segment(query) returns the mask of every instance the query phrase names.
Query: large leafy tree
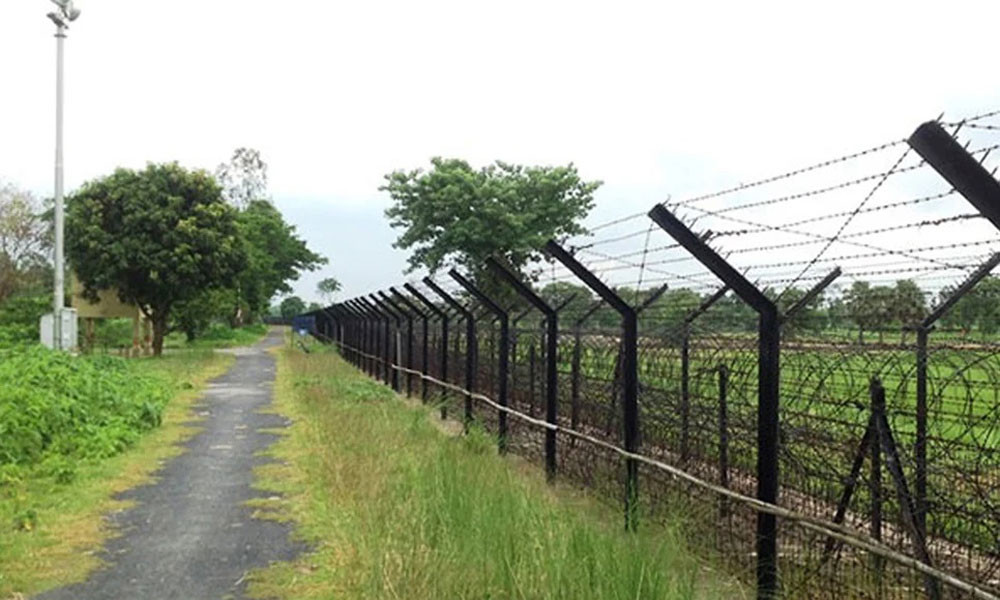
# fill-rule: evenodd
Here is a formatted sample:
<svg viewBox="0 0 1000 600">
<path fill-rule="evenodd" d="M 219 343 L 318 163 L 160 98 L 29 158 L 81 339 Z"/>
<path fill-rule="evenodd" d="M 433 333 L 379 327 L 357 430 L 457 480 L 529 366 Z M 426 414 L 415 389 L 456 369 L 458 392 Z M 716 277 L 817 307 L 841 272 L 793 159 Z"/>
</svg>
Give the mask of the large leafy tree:
<svg viewBox="0 0 1000 600">
<path fill-rule="evenodd" d="M 328 304 L 330 304 L 336 294 L 342 288 L 340 283 L 335 277 L 329 277 L 320 281 L 317 285 L 317 290 L 323 299 Z"/>
<path fill-rule="evenodd" d="M 244 147 L 236 149 L 228 162 L 219 165 L 216 171 L 216 177 L 223 190 L 223 198 L 238 209 L 245 209 L 252 201 L 266 198 L 268 180 L 267 166 L 258 150 Z"/>
<path fill-rule="evenodd" d="M 959 328 L 964 334 L 977 327 L 982 335 L 991 335 L 1000 330 L 1000 277 L 988 276 L 981 281 L 963 297 L 956 302 L 942 319 L 944 326 Z M 953 285 L 940 290 L 939 301 L 943 302 L 951 296 L 957 290 Z"/>
<path fill-rule="evenodd" d="M 47 254 L 50 244 L 49 228 L 41 216 L 42 210 L 40 202 L 29 192 L 12 185 L 0 182 L 0 303 L 15 293 L 35 288 L 45 281 L 50 273 Z"/>
<path fill-rule="evenodd" d="M 481 277 L 484 259 L 490 256 L 502 257 L 514 268 L 521 271 L 532 262 L 542 258 L 539 250 L 548 239 L 584 233 L 581 221 L 593 207 L 593 193 L 602 183 L 583 181 L 574 166 L 528 167 L 499 162 L 476 170 L 464 160 L 433 158 L 431 170 L 396 171 L 386 176 L 386 182 L 380 189 L 389 193 L 394 203 L 385 212 L 392 226 L 403 230 L 394 247 L 413 251 L 409 259 L 409 271 L 424 268 L 434 272 L 449 264 L 461 265 L 482 285 L 490 282 Z"/>
<path fill-rule="evenodd" d="M 248 259 L 246 267 L 238 276 L 236 289 L 240 308 L 244 304 L 251 314 L 258 315 L 266 312 L 270 301 L 276 294 L 292 292 L 290 282 L 297 279 L 302 271 L 313 270 L 327 262 L 325 258 L 311 251 L 303 240 L 296 235 L 295 227 L 285 222 L 280 212 L 267 200 L 252 200 L 237 216 L 237 224 Z"/>
<path fill-rule="evenodd" d="M 283 300 L 280 305 L 280 312 L 281 316 L 287 319 L 290 319 L 305 312 L 307 307 L 304 301 L 297 296 L 290 296 Z"/>
<path fill-rule="evenodd" d="M 868 282 L 856 280 L 844 295 L 844 301 L 848 316 L 858 327 L 858 343 L 864 343 L 863 332 L 877 329 L 881 343 L 885 327 L 893 318 L 893 305 L 895 297 L 895 289 L 888 286 L 873 286 Z"/>
<path fill-rule="evenodd" d="M 241 242 L 234 209 L 223 201 L 220 188 L 211 175 L 203 171 L 189 171 L 174 163 L 148 165 L 144 170 L 118 169 L 112 175 L 87 183 L 68 201 L 67 250 L 73 268 L 84 287 L 84 293 L 94 299 L 100 289 L 116 289 L 121 300 L 136 304 L 153 323 L 153 353 L 160 356 L 171 312 L 180 303 L 190 301 L 206 290 L 232 285 L 246 264 L 246 253 Z"/>
</svg>

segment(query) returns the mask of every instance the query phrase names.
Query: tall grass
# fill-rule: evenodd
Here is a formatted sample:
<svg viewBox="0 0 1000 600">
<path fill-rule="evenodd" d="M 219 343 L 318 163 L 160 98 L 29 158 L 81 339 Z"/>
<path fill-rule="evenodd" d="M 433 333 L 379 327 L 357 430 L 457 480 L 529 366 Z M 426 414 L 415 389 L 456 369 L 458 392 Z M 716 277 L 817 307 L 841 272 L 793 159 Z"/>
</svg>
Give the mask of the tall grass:
<svg viewBox="0 0 1000 600">
<path fill-rule="evenodd" d="M 621 531 L 621 516 L 574 491 L 546 485 L 535 468 L 496 456 L 495 442 L 482 432 L 460 437 L 447 437 L 433 425 L 428 409 L 408 404 L 329 353 L 306 354 L 285 347 L 279 361 L 278 410 L 294 419 L 289 435 L 277 445 L 276 454 L 285 461 L 262 468 L 266 487 L 284 492 L 286 499 L 278 514 L 298 520 L 301 533 L 317 550 L 297 563 L 274 566 L 253 576 L 251 591 L 262 597 L 307 598 L 542 598 L 677 599 L 708 596 L 704 567 L 691 558 L 677 526 L 649 527 L 634 535 Z"/>
</svg>

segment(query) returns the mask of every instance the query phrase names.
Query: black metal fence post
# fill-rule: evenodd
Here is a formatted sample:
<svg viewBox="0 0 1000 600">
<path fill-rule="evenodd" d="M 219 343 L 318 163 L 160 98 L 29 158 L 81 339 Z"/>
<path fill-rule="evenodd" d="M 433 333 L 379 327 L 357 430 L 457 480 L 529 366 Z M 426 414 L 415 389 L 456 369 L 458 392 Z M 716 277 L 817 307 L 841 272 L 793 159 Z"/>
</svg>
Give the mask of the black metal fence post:
<svg viewBox="0 0 1000 600">
<path fill-rule="evenodd" d="M 490 256 L 487 260 L 487 265 L 504 281 L 533 306 L 545 315 L 546 323 L 546 421 L 551 425 L 558 426 L 557 384 L 557 371 L 558 313 L 541 298 L 515 274 Z M 556 446 L 557 442 L 555 430 L 547 427 L 545 437 L 546 476 L 550 482 L 554 480 L 557 468 Z"/>
<path fill-rule="evenodd" d="M 621 366 L 623 405 L 623 435 L 624 447 L 627 452 L 635 454 L 639 449 L 638 362 L 638 327 L 636 310 L 623 300 L 597 277 L 555 242 L 550 240 L 545 247 L 546 253 L 561 263 L 579 279 L 619 313 L 622 319 Z M 635 528 L 637 519 L 638 485 L 638 462 L 632 458 L 626 458 L 625 527 L 630 530 Z"/>
<path fill-rule="evenodd" d="M 438 316 L 441 322 L 441 345 L 440 350 L 441 354 L 440 377 L 442 382 L 447 382 L 448 372 L 448 351 L 447 347 L 449 328 L 449 319 L 447 313 L 435 304 L 412 285 L 408 283 L 403 285 L 409 292 L 434 314 Z M 440 415 L 442 419 L 447 418 L 447 388 L 441 387 L 441 397 Z"/>
<path fill-rule="evenodd" d="M 779 484 L 779 429 L 780 319 L 776 305 L 740 273 L 662 205 L 655 205 L 648 216 L 708 269 L 728 285 L 738 296 L 758 313 L 758 342 L 757 479 L 757 499 L 772 504 L 777 504 Z M 757 512 L 757 595 L 760 600 L 769 600 L 779 597 L 778 576 L 777 523 L 775 515 Z"/>
<path fill-rule="evenodd" d="M 690 456 L 690 340 L 692 326 L 695 320 L 703 314 L 725 295 L 730 289 L 728 284 L 724 284 L 720 289 L 704 300 L 701 304 L 686 315 L 681 323 L 681 374 L 680 411 L 680 459 L 682 466 L 688 463 Z"/>
<path fill-rule="evenodd" d="M 422 311 L 406 296 L 393 287 L 389 287 L 391 294 L 409 311 L 408 338 L 408 369 L 416 370 L 415 362 L 413 357 L 414 349 L 413 314 L 421 319 L 422 327 L 422 359 L 421 372 L 427 375 L 428 367 L 428 315 Z M 407 395 L 412 395 L 413 374 L 408 372 L 407 383 Z M 421 378 L 422 387 L 421 398 L 426 403 L 427 379 Z"/>
<path fill-rule="evenodd" d="M 718 418 L 719 438 L 718 442 L 719 466 L 719 482 L 721 486 L 728 489 L 729 485 L 729 457 L 728 414 L 728 367 L 724 364 L 719 364 L 718 369 Z M 726 497 L 720 497 L 720 518 L 724 519 L 728 518 L 728 502 Z"/>
<path fill-rule="evenodd" d="M 453 268 L 448 274 L 498 318 L 500 327 L 498 390 L 498 404 L 502 407 L 508 407 L 509 343 L 510 339 L 509 326 L 509 316 L 507 312 Z M 500 453 L 505 453 L 507 449 L 508 427 L 506 410 L 498 410 L 498 448 Z"/>
<path fill-rule="evenodd" d="M 576 429 L 579 423 L 580 415 L 580 401 L 582 350 L 582 329 L 585 322 L 605 303 L 602 299 L 593 303 L 575 322 L 573 327 L 574 341 L 571 362 L 571 400 L 570 404 L 571 416 L 570 420 L 571 428 Z M 569 443 L 573 444 L 575 438 Z"/>
<path fill-rule="evenodd" d="M 473 420 L 473 411 L 472 394 L 475 390 L 475 376 L 477 348 L 475 317 L 474 313 L 459 302 L 439 286 L 431 278 L 425 277 L 423 282 L 450 306 L 462 315 L 466 323 L 465 374 L 464 425 L 467 431 Z"/>
<path fill-rule="evenodd" d="M 366 351 L 369 356 L 370 375 L 378 380 L 380 371 L 379 358 L 381 355 L 381 345 L 380 326 L 382 319 L 381 315 L 374 308 L 369 301 L 364 298 L 356 298 L 358 305 L 364 308 L 367 319 L 367 349 Z"/>
<path fill-rule="evenodd" d="M 374 376 L 374 363 L 372 359 L 371 335 L 372 325 L 372 317 L 367 306 L 355 299 L 351 299 L 349 303 L 359 315 L 360 320 L 359 337 L 359 360 L 363 371 L 371 376 Z"/>
<path fill-rule="evenodd" d="M 386 334 L 387 344 L 387 353 L 391 359 L 386 363 L 391 372 L 391 384 L 394 391 L 400 392 L 398 367 L 401 361 L 400 354 L 399 331 L 401 327 L 401 323 L 405 315 L 394 306 L 390 300 L 385 297 L 384 292 L 378 292 L 371 297 L 388 317 Z"/>
<path fill-rule="evenodd" d="M 380 350 L 379 355 L 381 359 L 382 369 L 382 380 L 386 385 L 390 385 L 392 368 L 391 367 L 392 359 L 391 336 L 391 316 L 380 304 L 380 300 L 373 294 L 363 299 L 370 303 L 374 312 L 379 318 L 379 338 Z"/>
</svg>

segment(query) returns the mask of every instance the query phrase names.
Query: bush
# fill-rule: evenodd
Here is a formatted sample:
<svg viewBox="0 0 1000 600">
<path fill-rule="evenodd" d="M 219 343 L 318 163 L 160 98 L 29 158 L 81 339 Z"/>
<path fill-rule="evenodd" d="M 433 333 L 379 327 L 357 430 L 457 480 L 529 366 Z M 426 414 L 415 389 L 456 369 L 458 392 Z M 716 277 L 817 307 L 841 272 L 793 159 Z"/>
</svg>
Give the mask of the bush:
<svg viewBox="0 0 1000 600">
<path fill-rule="evenodd" d="M 39 338 L 39 320 L 42 315 L 52 311 L 52 298 L 50 294 L 36 294 L 34 295 L 19 295 L 8 298 L 0 306 L 0 346 L 9 346 L 37 342 Z"/>
<path fill-rule="evenodd" d="M 125 360 L 109 356 L 75 357 L 37 346 L 11 351 L 0 362 L 0 470 L 9 465 L 15 469 L 40 467 L 42 474 L 51 475 L 62 481 L 72 480 L 75 460 L 105 458 L 119 453 L 137 441 L 142 433 L 159 425 L 162 412 L 172 393 L 169 382 L 141 372 Z"/>
</svg>

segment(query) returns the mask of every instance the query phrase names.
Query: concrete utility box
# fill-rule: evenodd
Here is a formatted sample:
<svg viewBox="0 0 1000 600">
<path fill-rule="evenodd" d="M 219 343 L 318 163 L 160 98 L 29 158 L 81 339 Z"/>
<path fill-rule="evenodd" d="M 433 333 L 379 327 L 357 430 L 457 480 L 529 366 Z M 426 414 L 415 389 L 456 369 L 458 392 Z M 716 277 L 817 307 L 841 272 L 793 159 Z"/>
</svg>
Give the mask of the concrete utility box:
<svg viewBox="0 0 1000 600">
<path fill-rule="evenodd" d="M 77 347 L 78 333 L 78 326 L 77 311 L 72 308 L 64 308 L 62 311 L 62 350 L 75 350 Z M 54 321 L 52 312 L 41 316 L 40 327 L 40 340 L 43 345 L 48 348 L 54 348 Z"/>
</svg>

